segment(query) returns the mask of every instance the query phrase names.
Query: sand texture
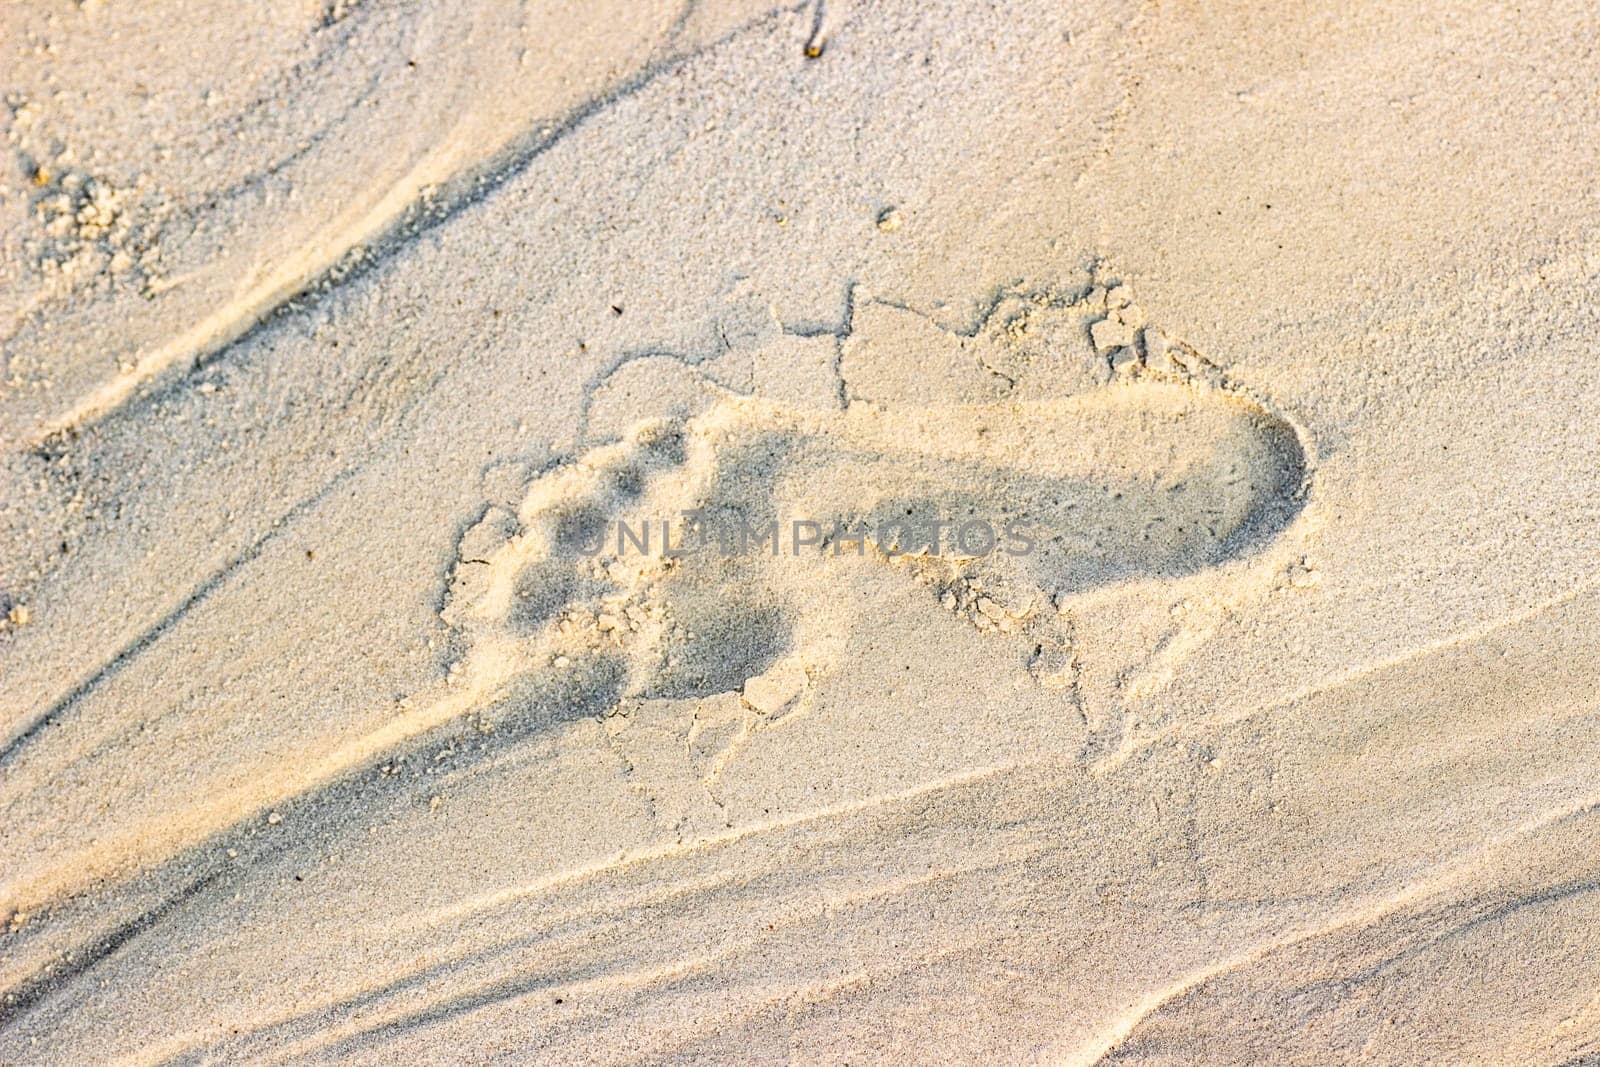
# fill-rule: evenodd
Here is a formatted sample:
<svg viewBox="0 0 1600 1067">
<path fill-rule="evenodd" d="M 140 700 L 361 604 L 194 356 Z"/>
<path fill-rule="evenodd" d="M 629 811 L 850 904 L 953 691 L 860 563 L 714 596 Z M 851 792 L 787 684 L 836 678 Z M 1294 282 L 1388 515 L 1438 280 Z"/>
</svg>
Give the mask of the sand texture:
<svg viewBox="0 0 1600 1067">
<path fill-rule="evenodd" d="M 1561 1065 L 1600 1064 L 1600 19 L 1589 2 L 1277 4 L 640 1 L 14 0 L 0 20 L 0 1063 L 872 1063 Z M 948 518 L 941 547 L 900 543 L 888 519 Z M 757 535 L 753 551 L 709 550 L 725 530 Z M 994 544 L 957 534 L 982 518 Z"/>
</svg>

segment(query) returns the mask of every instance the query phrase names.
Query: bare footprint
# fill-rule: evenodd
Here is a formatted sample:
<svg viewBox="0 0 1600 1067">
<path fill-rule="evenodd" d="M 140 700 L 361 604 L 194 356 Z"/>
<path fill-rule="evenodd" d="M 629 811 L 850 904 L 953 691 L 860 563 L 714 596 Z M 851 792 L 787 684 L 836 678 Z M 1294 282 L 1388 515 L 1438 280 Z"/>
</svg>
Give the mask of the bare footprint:
<svg viewBox="0 0 1600 1067">
<path fill-rule="evenodd" d="M 1309 462 L 1302 437 L 1288 421 L 1236 388 L 1192 350 L 1146 330 L 1148 341 L 1097 353 L 1107 383 L 1067 396 L 888 406 L 860 398 L 839 411 L 788 405 L 684 383 L 685 367 L 672 363 L 672 415 L 635 423 L 620 441 L 600 445 L 532 482 L 515 513 L 493 509 L 465 538 L 444 615 L 468 640 L 460 671 L 480 695 L 565 675 L 576 685 L 604 685 L 591 704 L 613 702 L 613 715 L 679 717 L 693 773 L 709 793 L 739 747 L 756 732 L 806 709 L 817 685 L 851 658 L 847 643 L 885 603 L 864 593 L 881 574 L 896 573 L 961 623 L 1000 642 L 1037 683 L 1077 710 L 1074 615 L 1088 605 L 1138 589 L 1183 590 L 1185 580 L 1227 572 L 1237 593 L 1284 564 L 1268 551 L 1303 509 Z M 1124 686 L 1130 700 L 1159 687 L 1216 619 L 1202 610 L 1156 643 Z M 1119 323 L 1116 340 L 1140 334 Z"/>
</svg>

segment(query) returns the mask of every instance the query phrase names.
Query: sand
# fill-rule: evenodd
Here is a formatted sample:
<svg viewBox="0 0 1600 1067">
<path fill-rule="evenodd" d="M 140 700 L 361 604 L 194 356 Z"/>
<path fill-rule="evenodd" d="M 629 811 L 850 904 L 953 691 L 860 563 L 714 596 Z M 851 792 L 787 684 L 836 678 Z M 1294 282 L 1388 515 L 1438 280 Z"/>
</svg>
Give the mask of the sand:
<svg viewBox="0 0 1600 1067">
<path fill-rule="evenodd" d="M 0 1062 L 1056 1063 L 1589 1064 L 1600 1051 L 1600 241 L 1600 23 L 1587 5 L 1037 3 L 455 3 L 33 2 L 0 11 Z M 887 519 L 940 519 L 941 544 L 902 542 Z"/>
</svg>

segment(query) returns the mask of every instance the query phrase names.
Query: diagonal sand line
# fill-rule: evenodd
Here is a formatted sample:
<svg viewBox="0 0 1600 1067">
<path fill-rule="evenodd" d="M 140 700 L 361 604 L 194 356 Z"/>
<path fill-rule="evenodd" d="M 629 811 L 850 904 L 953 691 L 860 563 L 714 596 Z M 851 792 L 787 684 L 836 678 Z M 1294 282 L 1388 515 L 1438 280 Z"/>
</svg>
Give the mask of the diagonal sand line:
<svg viewBox="0 0 1600 1067">
<path fill-rule="evenodd" d="M 852 815 L 968 786 L 1029 765 L 1027 761 L 986 766 L 956 773 L 893 792 L 877 794 L 778 817 L 746 823 L 719 832 L 617 853 L 595 862 L 554 872 L 533 881 L 476 896 L 449 906 L 428 911 L 396 924 L 399 929 L 412 930 L 454 921 L 507 904 L 544 895 L 562 887 L 648 863 L 682 857 L 732 844 L 745 838 Z"/>
<path fill-rule="evenodd" d="M 515 654 L 490 653 L 472 658 L 460 683 L 440 690 L 437 697 L 404 716 L 338 746 L 317 759 L 283 764 L 268 773 L 257 773 L 251 780 L 152 823 L 135 825 L 76 854 L 33 876 L 0 889 L 0 917 L 29 912 L 166 859 L 226 829 L 313 790 L 369 762 L 389 750 L 494 699 L 521 670 Z M 904 793 L 876 796 L 739 827 L 715 835 L 614 857 L 592 866 L 560 872 L 532 885 L 496 894 L 484 906 L 635 863 L 680 854 L 817 819 L 859 811 L 986 777 L 1006 768 L 996 766 L 920 785 Z"/>
<path fill-rule="evenodd" d="M 32 445 L 88 426 L 128 402 L 138 390 L 172 368 L 201 365 L 239 341 L 300 296 L 341 286 L 394 254 L 425 233 L 482 200 L 589 121 L 697 57 L 761 25 L 804 9 L 805 3 L 773 8 L 694 48 L 667 53 L 556 119 L 510 135 L 486 153 L 473 151 L 475 146 L 447 141 L 388 188 L 376 201 L 336 221 L 330 232 L 285 261 L 177 337 L 136 359 L 133 369 L 102 384 L 47 423 L 33 436 Z M 686 9 L 664 36 L 671 38 L 692 9 Z M 344 273 L 338 269 L 358 255 L 360 264 Z"/>
<path fill-rule="evenodd" d="M 1519 611 L 1497 617 L 1416 647 L 1336 673 L 1260 704 L 1247 708 L 1174 723 L 1139 738 L 1128 736 L 1123 745 L 1093 768 L 1093 773 L 1103 775 L 1117 770 L 1133 756 L 1171 738 L 1186 736 L 1207 736 L 1216 730 L 1260 716 L 1282 711 L 1308 699 L 1357 684 L 1369 677 L 1406 664 L 1484 640 L 1503 630 L 1529 622 L 1549 611 L 1565 606 L 1600 588 L 1600 577 L 1595 577 Z"/>
<path fill-rule="evenodd" d="M 198 804 L 126 830 L 88 847 L 35 875 L 0 889 L 0 918 L 31 911 L 161 861 L 198 844 L 214 834 L 322 785 L 361 765 L 389 749 L 446 722 L 492 698 L 511 673 L 498 674 L 485 670 L 470 682 L 447 690 L 426 706 L 342 744 L 318 758 L 281 764 Z"/>
<path fill-rule="evenodd" d="M 1465 885 L 1487 856 L 1517 844 L 1556 824 L 1593 813 L 1600 805 L 1600 794 L 1592 794 L 1576 802 L 1530 820 L 1480 848 L 1449 861 L 1430 874 L 1386 896 L 1338 912 L 1326 922 L 1297 928 L 1211 966 L 1197 969 L 1129 1005 L 1127 1009 L 1105 1021 L 1095 1033 L 1062 1056 L 1059 1062 L 1076 1067 L 1088 1067 L 1101 1062 L 1130 1036 L 1137 1027 L 1169 1003 L 1219 977 L 1247 968 L 1276 952 L 1354 927 L 1374 924 L 1411 906 Z"/>
<path fill-rule="evenodd" d="M 136 826 L 7 891 L 0 898 L 0 918 L 27 913 L 161 861 L 209 837 L 333 779 L 407 739 L 427 731 L 491 698 L 506 678 L 480 672 L 475 681 L 444 692 L 439 699 L 304 766 L 291 764 L 154 824 Z M 973 784 L 1024 765 L 1019 763 L 983 767 L 923 783 L 898 792 L 874 795 L 736 827 L 722 832 L 621 853 L 582 866 L 559 871 L 528 884 L 507 888 L 401 922 L 398 928 L 411 930 L 544 893 L 567 885 L 641 864 L 686 855 L 736 842 L 743 838 L 870 810 Z"/>
<path fill-rule="evenodd" d="M 642 992 L 711 972 L 717 965 L 739 958 L 749 947 L 739 942 L 710 953 L 701 952 L 657 964 L 628 968 L 580 980 L 526 981 L 519 986 L 505 978 L 478 980 L 465 990 L 452 983 L 444 988 L 439 1001 L 403 1005 L 357 1018 L 340 1017 L 335 1025 L 304 1040 L 283 1057 L 283 1062 L 297 1062 L 299 1058 L 421 1018 L 435 1021 L 441 1003 L 465 1014 L 499 1000 L 515 999 L 533 991 L 560 992 L 574 999 L 591 993 Z M 987 867 L 979 863 L 900 877 L 828 899 L 829 908 L 842 911 L 894 897 Z M 178 1057 L 220 1053 L 215 1044 L 242 1036 L 236 1029 L 219 1027 L 172 1039 L 142 1053 L 134 1063 L 168 1063 Z M 251 1029 L 246 1036 L 253 1038 L 280 1027 L 309 1023 L 314 1017 L 345 1009 L 366 991 L 357 987 L 320 1000 L 309 1007 L 281 1014 Z M 777 915 L 767 926 L 768 932 L 790 930 L 807 920 L 805 912 L 790 912 Z M 541 912 L 540 919 L 547 927 L 590 914 L 582 909 L 550 915 Z M 876 976 L 863 970 L 850 985 L 859 985 Z M 710 1032 L 721 1023 L 710 1018 L 697 1031 Z M 805 995 L 832 996 L 834 989 L 813 989 Z M 951 955 L 954 949 L 941 949 L 930 956 Z M 906 963 L 902 971 L 920 965 L 921 959 Z M 519 948 L 515 943 L 499 954 Z"/>
<path fill-rule="evenodd" d="M 15 724 L 6 723 L 0 712 L 0 773 L 4 772 L 38 738 L 47 725 L 56 723 L 142 656 L 213 595 L 227 586 L 237 573 L 260 558 L 271 545 L 297 526 L 298 522 L 364 468 L 364 460 L 342 470 L 266 524 L 266 531 L 204 576 L 168 610 L 140 630 L 107 657 L 81 673 L 78 679 L 30 715 L 18 716 Z"/>
</svg>

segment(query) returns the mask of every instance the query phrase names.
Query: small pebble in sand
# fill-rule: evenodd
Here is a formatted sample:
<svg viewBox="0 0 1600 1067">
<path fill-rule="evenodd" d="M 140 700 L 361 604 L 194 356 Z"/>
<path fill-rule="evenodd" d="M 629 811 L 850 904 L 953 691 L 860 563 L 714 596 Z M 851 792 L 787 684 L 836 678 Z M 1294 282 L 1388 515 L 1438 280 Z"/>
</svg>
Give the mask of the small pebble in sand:
<svg viewBox="0 0 1600 1067">
<path fill-rule="evenodd" d="M 900 229 L 903 224 L 903 219 L 898 209 L 893 207 L 885 209 L 879 215 L 875 223 L 879 231 L 886 233 L 892 233 Z"/>
<path fill-rule="evenodd" d="M 266 822 L 270 825 L 277 825 L 282 821 L 282 817 L 280 813 L 276 811 L 272 811 L 267 816 Z"/>
<path fill-rule="evenodd" d="M 31 620 L 31 612 L 28 606 L 23 604 L 16 604 L 9 610 L 8 617 L 11 623 L 17 627 L 26 626 Z"/>
</svg>

